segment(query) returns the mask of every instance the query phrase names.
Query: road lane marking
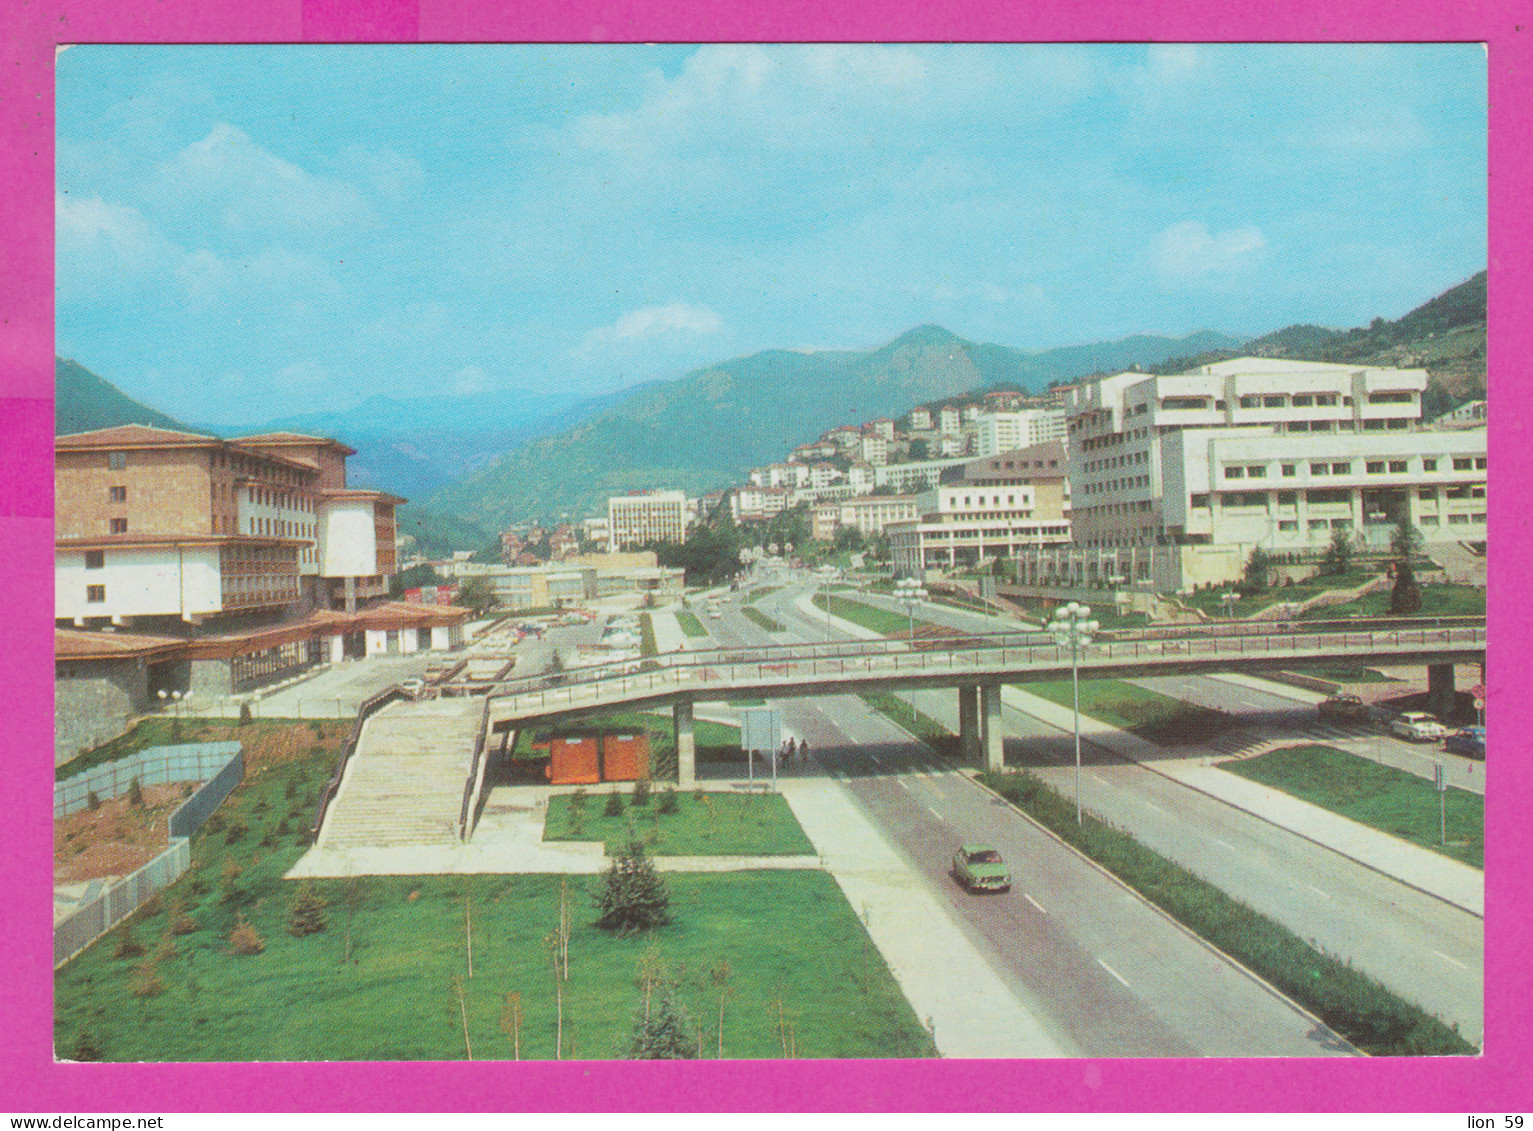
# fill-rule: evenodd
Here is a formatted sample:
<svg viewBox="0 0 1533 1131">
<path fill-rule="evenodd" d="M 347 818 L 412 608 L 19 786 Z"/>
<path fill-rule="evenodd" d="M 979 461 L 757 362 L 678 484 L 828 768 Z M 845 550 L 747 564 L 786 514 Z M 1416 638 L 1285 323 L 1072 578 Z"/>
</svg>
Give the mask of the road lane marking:
<svg viewBox="0 0 1533 1131">
<path fill-rule="evenodd" d="M 940 823 L 943 819 L 941 814 L 931 806 L 926 806 L 928 812 L 932 814 Z"/>
<path fill-rule="evenodd" d="M 908 791 L 910 790 L 909 784 L 902 778 L 897 778 L 896 780 L 898 785 L 902 788 Z"/>
<path fill-rule="evenodd" d="M 869 755 L 870 760 L 876 765 L 882 767 L 882 763 L 880 759 L 873 755 Z"/>
<path fill-rule="evenodd" d="M 1166 814 L 1166 810 L 1152 801 L 1144 800 L 1143 804 L 1159 813 Z"/>
<path fill-rule="evenodd" d="M 1128 982 L 1116 971 L 1101 959 L 1096 959 L 1097 963 L 1105 970 L 1117 980 L 1126 988 L 1130 988 Z"/>
<path fill-rule="evenodd" d="M 1235 847 L 1228 842 L 1216 837 L 1212 837 L 1211 839 L 1233 852 L 1236 851 Z"/>
<path fill-rule="evenodd" d="M 1329 901 L 1332 897 L 1329 893 L 1305 881 L 1304 886 Z"/>
<path fill-rule="evenodd" d="M 1465 964 L 1460 962 L 1434 949 L 1433 948 L 1430 952 L 1445 961 L 1461 969 L 1467 970 L 1470 968 Z"/>
<path fill-rule="evenodd" d="M 1037 909 L 1041 913 L 1047 914 L 1047 913 L 1040 903 L 1029 894 L 1023 893 L 1025 899 Z"/>
</svg>

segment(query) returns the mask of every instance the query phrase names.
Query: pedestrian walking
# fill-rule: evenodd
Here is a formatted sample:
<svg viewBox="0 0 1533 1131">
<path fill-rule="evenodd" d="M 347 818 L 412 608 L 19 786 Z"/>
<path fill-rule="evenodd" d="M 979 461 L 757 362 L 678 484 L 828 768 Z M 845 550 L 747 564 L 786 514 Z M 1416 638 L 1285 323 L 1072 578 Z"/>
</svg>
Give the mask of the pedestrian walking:
<svg viewBox="0 0 1533 1131">
<path fill-rule="evenodd" d="M 807 766 L 809 753 L 809 749 L 807 739 L 800 741 L 798 748 L 798 755 L 801 761 Z"/>
</svg>

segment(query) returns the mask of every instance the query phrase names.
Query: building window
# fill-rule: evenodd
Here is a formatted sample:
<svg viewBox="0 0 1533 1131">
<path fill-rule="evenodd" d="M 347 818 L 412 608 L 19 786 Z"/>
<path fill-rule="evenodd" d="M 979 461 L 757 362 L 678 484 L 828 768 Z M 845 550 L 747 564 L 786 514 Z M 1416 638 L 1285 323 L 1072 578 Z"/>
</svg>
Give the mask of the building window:
<svg viewBox="0 0 1533 1131">
<path fill-rule="evenodd" d="M 1385 461 L 1367 461 L 1365 466 L 1367 474 L 1383 474 L 1385 471 Z"/>
<path fill-rule="evenodd" d="M 1439 525 L 1439 518 L 1435 515 L 1422 515 L 1419 519 L 1419 525 L 1426 526 L 1435 527 Z"/>
<path fill-rule="evenodd" d="M 1242 466 L 1228 466 L 1224 468 L 1224 475 L 1226 479 L 1234 479 L 1243 478 L 1245 473 L 1245 468 Z"/>
<path fill-rule="evenodd" d="M 1296 464 L 1281 464 L 1281 475 L 1284 477 L 1296 477 Z"/>
<path fill-rule="evenodd" d="M 1280 520 L 1278 524 L 1278 528 L 1280 532 L 1297 532 L 1298 528 L 1297 520 Z"/>
<path fill-rule="evenodd" d="M 126 518 L 112 518 L 110 521 L 110 534 L 126 534 L 128 529 Z"/>
<path fill-rule="evenodd" d="M 109 489 L 109 497 L 111 502 L 116 503 L 122 503 L 126 501 L 126 486 L 111 486 Z"/>
<path fill-rule="evenodd" d="M 1368 403 L 1373 404 L 1402 403 L 1412 403 L 1415 395 L 1409 391 L 1388 391 L 1368 394 Z"/>
<path fill-rule="evenodd" d="M 1312 395 L 1308 394 L 1294 394 L 1292 398 L 1292 405 L 1295 407 L 1307 407 L 1312 405 L 1314 399 Z"/>
<path fill-rule="evenodd" d="M 1437 458 L 1423 458 L 1423 471 L 1432 472 L 1437 470 Z"/>
<path fill-rule="evenodd" d="M 1251 465 L 1247 467 L 1247 476 L 1254 479 L 1261 478 L 1265 478 L 1266 469 L 1264 465 Z"/>
<path fill-rule="evenodd" d="M 1209 504 L 1209 495 L 1205 493 L 1200 494 L 1193 494 L 1190 498 L 1190 507 L 1197 509 L 1206 509 Z"/>
<path fill-rule="evenodd" d="M 1260 406 L 1261 398 L 1254 396 L 1242 396 L 1239 400 L 1239 407 L 1244 409 L 1251 408 L 1256 408 Z"/>
<path fill-rule="evenodd" d="M 1346 475 L 1351 473 L 1351 466 L 1350 462 L 1336 462 L 1331 465 L 1332 474 L 1339 475 Z"/>
<path fill-rule="evenodd" d="M 108 452 L 108 462 L 110 470 L 124 470 L 127 465 L 127 454 L 124 452 Z"/>
<path fill-rule="evenodd" d="M 1473 459 L 1469 457 L 1455 457 L 1453 460 L 1453 469 L 1457 471 L 1462 470 L 1469 470 L 1473 469 Z"/>
<path fill-rule="evenodd" d="M 85 556 L 85 568 L 92 570 L 104 568 L 104 551 L 86 551 Z"/>
<path fill-rule="evenodd" d="M 1407 461 L 1403 460 L 1393 460 L 1388 462 L 1388 469 L 1391 474 L 1400 474 L 1407 472 Z"/>
<path fill-rule="evenodd" d="M 105 599 L 105 585 L 91 585 L 87 586 L 86 597 L 88 603 L 104 603 Z"/>
<path fill-rule="evenodd" d="M 1475 460 L 1475 468 L 1483 470 L 1487 468 L 1487 457 L 1477 457 Z"/>
<path fill-rule="evenodd" d="M 1455 513 L 1448 516 L 1448 521 L 1450 525 L 1468 525 L 1471 517 L 1467 514 Z"/>
<path fill-rule="evenodd" d="M 1297 492 L 1293 491 L 1279 491 L 1277 500 L 1279 505 L 1286 506 L 1291 506 L 1296 504 Z"/>
<path fill-rule="evenodd" d="M 1285 397 L 1281 395 L 1268 395 L 1263 397 L 1262 403 L 1264 407 L 1271 408 L 1276 408 L 1283 407 L 1285 402 Z"/>
</svg>

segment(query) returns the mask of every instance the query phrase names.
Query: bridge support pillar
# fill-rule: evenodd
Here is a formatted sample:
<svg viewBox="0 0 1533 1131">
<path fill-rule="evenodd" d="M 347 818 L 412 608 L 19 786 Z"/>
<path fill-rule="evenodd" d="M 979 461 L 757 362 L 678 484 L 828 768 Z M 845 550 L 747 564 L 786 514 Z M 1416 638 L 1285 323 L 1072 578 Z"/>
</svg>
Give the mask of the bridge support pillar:
<svg viewBox="0 0 1533 1131">
<path fill-rule="evenodd" d="M 1434 664 L 1428 666 L 1428 711 L 1446 723 L 1452 715 L 1456 704 L 1454 664 Z"/>
<path fill-rule="evenodd" d="M 1004 734 L 1001 717 L 1001 684 L 987 684 L 980 687 L 983 722 L 984 748 L 984 768 L 990 772 L 1004 771 Z"/>
<path fill-rule="evenodd" d="M 691 789 L 695 784 L 695 756 L 694 705 L 689 699 L 675 703 L 673 710 L 673 733 L 677 764 L 678 784 L 681 789 Z"/>
<path fill-rule="evenodd" d="M 959 722 L 960 756 L 966 762 L 972 764 L 979 761 L 981 742 L 980 729 L 979 688 L 974 686 L 962 686 L 958 689 L 959 699 Z"/>
</svg>

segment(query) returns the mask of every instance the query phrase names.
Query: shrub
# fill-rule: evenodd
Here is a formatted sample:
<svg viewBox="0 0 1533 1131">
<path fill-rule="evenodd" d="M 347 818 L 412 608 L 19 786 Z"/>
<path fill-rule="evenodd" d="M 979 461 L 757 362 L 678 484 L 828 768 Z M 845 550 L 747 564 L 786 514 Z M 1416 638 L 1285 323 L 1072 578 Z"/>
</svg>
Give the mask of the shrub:
<svg viewBox="0 0 1533 1131">
<path fill-rule="evenodd" d="M 637 806 L 647 806 L 650 802 L 651 785 L 647 779 L 641 779 L 635 782 L 632 793 L 632 805 Z"/>
<path fill-rule="evenodd" d="M 248 826 L 236 819 L 228 823 L 224 844 L 233 845 L 243 838 L 248 832 Z"/>
<path fill-rule="evenodd" d="M 604 815 L 609 817 L 622 815 L 624 811 L 624 804 L 621 794 L 614 790 L 607 794 L 607 800 L 603 811 Z"/>
<path fill-rule="evenodd" d="M 93 790 L 88 793 L 88 806 L 89 810 L 94 811 L 99 810 L 101 803 L 100 797 L 97 792 Z"/>
<path fill-rule="evenodd" d="M 636 840 L 629 840 L 628 849 L 615 857 L 604 876 L 602 887 L 594 899 L 600 914 L 596 925 L 625 933 L 670 923 L 669 894 L 663 881 L 646 854 L 643 844 Z"/>
<path fill-rule="evenodd" d="M 117 933 L 114 945 L 111 953 L 113 958 L 122 959 L 141 956 L 144 952 L 144 947 L 137 940 L 133 932 L 131 924 L 125 924 Z"/>
<path fill-rule="evenodd" d="M 79 1031 L 73 1043 L 69 1046 L 64 1055 L 65 1059 L 78 1062 L 94 1062 L 102 1060 L 102 1054 L 99 1042 L 94 1032 L 88 1028 L 84 1028 Z"/>
<path fill-rule="evenodd" d="M 182 908 L 178 906 L 172 912 L 169 927 L 171 935 L 182 936 L 193 933 L 197 928 L 196 920 Z"/>
<path fill-rule="evenodd" d="M 327 926 L 327 901 L 311 883 L 305 883 L 300 889 L 297 897 L 289 910 L 286 927 L 289 934 L 299 937 L 324 931 Z"/>
<path fill-rule="evenodd" d="M 674 788 L 667 788 L 661 793 L 657 808 L 660 813 L 667 814 L 676 812 L 678 807 L 677 792 Z"/>
<path fill-rule="evenodd" d="M 571 810 L 578 813 L 583 811 L 589 796 L 585 788 L 583 786 L 576 789 L 572 795 L 569 802 Z"/>
<path fill-rule="evenodd" d="M 232 931 L 229 940 L 229 953 L 236 955 L 253 955 L 261 953 L 265 947 L 265 942 L 241 912 L 237 919 L 236 925 Z"/>
<path fill-rule="evenodd" d="M 131 806 L 137 807 L 141 807 L 144 801 L 142 789 L 139 778 L 136 778 L 131 781 L 127 794 L 128 802 Z"/>
<path fill-rule="evenodd" d="M 159 977 L 157 965 L 153 960 L 146 960 L 135 968 L 129 984 L 130 992 L 136 997 L 155 997 L 163 994 L 167 991 L 163 980 Z"/>
<path fill-rule="evenodd" d="M 242 727 L 250 725 L 254 722 L 249 702 L 242 702 L 239 715 L 238 725 Z"/>
</svg>

